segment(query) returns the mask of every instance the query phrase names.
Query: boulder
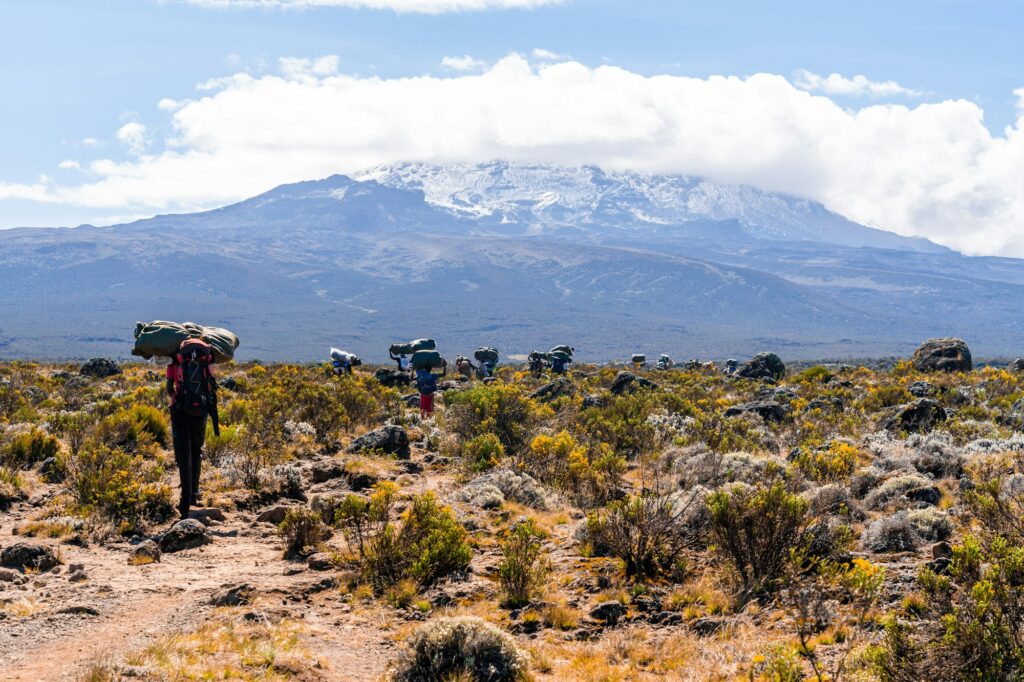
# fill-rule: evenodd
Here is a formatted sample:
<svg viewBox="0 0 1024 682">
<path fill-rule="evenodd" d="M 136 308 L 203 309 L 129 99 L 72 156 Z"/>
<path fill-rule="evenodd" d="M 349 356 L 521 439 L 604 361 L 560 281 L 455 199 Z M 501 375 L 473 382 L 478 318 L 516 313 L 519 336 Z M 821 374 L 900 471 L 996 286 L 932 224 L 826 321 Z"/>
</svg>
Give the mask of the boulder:
<svg viewBox="0 0 1024 682">
<path fill-rule="evenodd" d="M 944 408 L 936 401 L 930 398 L 920 398 L 910 403 L 897 407 L 892 412 L 883 422 L 883 426 L 886 430 L 896 432 L 921 433 L 929 432 L 939 423 L 946 421 L 947 414 Z"/>
<path fill-rule="evenodd" d="M 931 339 L 923 343 L 915 352 L 912 358 L 912 365 L 919 371 L 925 372 L 938 371 L 954 372 L 958 371 L 967 372 L 972 370 L 972 357 L 967 345 L 964 341 L 958 338 L 948 337 L 947 338 Z"/>
<path fill-rule="evenodd" d="M 656 384 L 642 377 L 637 377 L 633 373 L 626 371 L 620 371 L 615 378 L 610 388 L 610 392 L 615 395 L 631 394 L 640 388 L 654 389 L 658 388 Z"/>
<path fill-rule="evenodd" d="M 1024 372 L 1024 358 L 1017 358 L 1008 365 L 1009 371 L 1014 372 Z"/>
<path fill-rule="evenodd" d="M 725 412 L 726 417 L 738 416 L 748 413 L 754 413 L 761 417 L 764 421 L 772 421 L 779 422 L 783 421 L 788 413 L 788 407 L 780 403 L 773 401 L 755 401 L 729 407 Z"/>
<path fill-rule="evenodd" d="M 134 564 L 144 564 L 148 563 L 159 562 L 162 554 L 159 545 L 152 540 L 145 540 L 138 545 L 130 552 L 128 562 Z"/>
<path fill-rule="evenodd" d="M 751 379 L 766 379 L 774 381 L 780 381 L 785 375 L 786 369 L 784 363 L 777 354 L 769 352 L 763 352 L 757 354 L 740 368 L 736 373 L 737 376 Z"/>
<path fill-rule="evenodd" d="M 223 587 L 215 592 L 211 597 L 210 602 L 212 606 L 223 607 L 243 606 L 250 603 L 254 588 L 248 584 L 245 583 L 236 585 Z"/>
<path fill-rule="evenodd" d="M 47 571 L 59 565 L 60 562 L 53 550 L 43 545 L 24 542 L 19 542 L 4 548 L 0 555 L 0 565 L 23 570 L 28 569 L 33 569 L 41 571 Z"/>
<path fill-rule="evenodd" d="M 597 604 L 590 612 L 590 616 L 596 620 L 602 622 L 607 625 L 615 625 L 626 613 L 626 607 L 617 601 L 611 600 Z"/>
<path fill-rule="evenodd" d="M 953 553 L 951 545 L 947 542 L 944 541 L 933 544 L 931 548 L 932 559 L 952 558 Z"/>
<path fill-rule="evenodd" d="M 412 382 L 411 376 L 407 373 L 392 369 L 383 368 L 376 371 L 374 375 L 377 380 L 383 385 L 387 387 L 394 387 L 409 386 Z"/>
<path fill-rule="evenodd" d="M 314 463 L 311 469 L 311 479 L 314 484 L 321 483 L 334 479 L 342 477 L 344 474 L 342 463 L 336 460 L 328 460 Z"/>
<path fill-rule="evenodd" d="M 160 537 L 158 544 L 161 551 L 165 553 L 172 553 L 188 549 L 196 548 L 211 543 L 212 539 L 206 527 L 200 522 L 194 519 L 188 518 L 177 522 L 165 533 Z"/>
<path fill-rule="evenodd" d="M 537 389 L 530 394 L 529 397 L 543 402 L 547 402 L 561 396 L 570 395 L 574 392 L 574 388 L 570 380 L 564 377 L 560 377 Z"/>
<path fill-rule="evenodd" d="M 404 428 L 396 425 L 387 425 L 357 438 L 349 446 L 347 451 L 351 453 L 372 452 L 378 452 L 393 455 L 401 459 L 408 459 L 410 455 L 410 444 L 408 436 Z"/>
<path fill-rule="evenodd" d="M 605 406 L 606 402 L 604 396 L 597 394 L 591 394 L 584 397 L 582 403 L 582 408 L 585 409 Z"/>
<path fill-rule="evenodd" d="M 924 381 L 914 381 L 908 388 L 908 392 L 916 398 L 930 397 L 935 395 L 938 389 L 931 383 Z"/>
<path fill-rule="evenodd" d="M 280 524 L 284 519 L 288 511 L 293 508 L 293 505 L 279 505 L 281 504 L 263 508 L 257 515 L 254 520 L 260 523 L 268 523 L 276 525 Z"/>
<path fill-rule="evenodd" d="M 122 369 L 114 361 L 104 358 L 93 358 L 82 365 L 79 370 L 80 375 L 98 378 L 104 378 L 120 374 L 122 373 Z"/>
<path fill-rule="evenodd" d="M 311 570 L 318 571 L 322 571 L 329 570 L 334 567 L 334 563 L 330 554 L 325 552 L 319 552 L 311 555 L 307 558 L 307 565 Z"/>
</svg>

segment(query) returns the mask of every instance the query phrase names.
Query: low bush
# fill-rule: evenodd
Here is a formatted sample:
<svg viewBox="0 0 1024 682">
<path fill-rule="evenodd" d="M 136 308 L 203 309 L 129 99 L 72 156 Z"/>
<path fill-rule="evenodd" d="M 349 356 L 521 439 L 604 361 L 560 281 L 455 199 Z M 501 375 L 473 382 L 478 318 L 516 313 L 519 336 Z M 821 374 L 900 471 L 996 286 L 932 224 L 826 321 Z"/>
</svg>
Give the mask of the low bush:
<svg viewBox="0 0 1024 682">
<path fill-rule="evenodd" d="M 880 518 L 868 525 L 862 533 L 861 540 L 864 547 L 870 551 L 878 553 L 907 552 L 916 550 L 920 541 L 918 536 L 905 511 L 899 511 L 892 515 Z"/>
<path fill-rule="evenodd" d="M 589 448 L 580 443 L 566 430 L 553 435 L 542 434 L 533 439 L 528 450 L 519 461 L 520 466 L 537 478 L 543 480 L 569 494 L 578 502 L 585 504 L 601 505 L 609 500 L 617 498 L 623 487 L 623 476 L 627 467 L 626 459 L 616 453 L 612 447 L 603 443 L 594 443 Z"/>
<path fill-rule="evenodd" d="M 60 448 L 60 443 L 55 437 L 38 428 L 33 428 L 32 430 L 18 435 L 8 444 L 4 453 L 2 463 L 9 467 L 23 469 L 56 456 Z"/>
<path fill-rule="evenodd" d="M 322 520 L 321 513 L 302 507 L 297 507 L 288 510 L 284 518 L 278 527 L 278 531 L 285 543 L 285 558 L 292 558 L 304 556 L 314 551 L 316 547 L 328 537 L 328 529 Z"/>
<path fill-rule="evenodd" d="M 462 445 L 461 449 L 463 461 L 472 471 L 484 471 L 498 465 L 504 455 L 504 447 L 497 435 L 490 433 L 485 433 L 471 439 Z"/>
<path fill-rule="evenodd" d="M 706 500 L 711 513 L 712 532 L 718 551 L 729 561 L 741 585 L 739 597 L 741 603 L 762 593 L 773 591 L 782 574 L 791 549 L 805 542 L 804 533 L 810 519 L 807 500 L 789 491 L 781 480 L 756 486 L 737 484 L 710 494 Z"/>
<path fill-rule="evenodd" d="M 97 514 L 102 518 L 120 525 L 122 530 L 133 530 L 146 520 L 160 521 L 168 518 L 172 512 L 169 487 L 163 481 L 164 469 L 157 461 L 100 443 L 87 442 L 77 455 L 69 456 L 65 462 L 66 475 L 64 486 L 81 514 Z"/>
<path fill-rule="evenodd" d="M 832 441 L 827 446 L 801 449 L 799 453 L 793 461 L 796 466 L 806 475 L 816 481 L 825 483 L 845 480 L 849 478 L 856 466 L 860 455 L 856 447 L 841 441 Z"/>
<path fill-rule="evenodd" d="M 426 586 L 443 577 L 466 569 L 473 554 L 466 531 L 458 522 L 450 509 L 439 504 L 432 491 L 414 496 L 409 507 L 397 521 L 393 518 L 398 495 L 398 487 L 390 482 L 377 484 L 369 499 L 353 494 L 344 499 L 336 512 L 336 523 L 340 525 L 349 548 L 354 554 L 366 580 L 379 592 L 407 578 Z"/>
<path fill-rule="evenodd" d="M 387 678 L 393 682 L 437 682 L 447 680 L 473 682 L 525 682 L 528 678 L 528 658 L 517 647 L 512 637 L 478 617 L 438 618 L 421 626 L 408 641 L 404 650 L 392 666 Z"/>
<path fill-rule="evenodd" d="M 642 580 L 675 570 L 682 552 L 694 540 L 687 532 L 686 515 L 697 496 L 691 494 L 687 496 L 649 495 L 635 495 L 611 504 L 606 511 L 592 516 L 588 523 L 588 535 L 591 543 L 623 561 L 627 578 Z"/>
<path fill-rule="evenodd" d="M 503 592 L 505 605 L 512 608 L 520 607 L 530 602 L 531 598 L 540 592 L 543 588 L 544 581 L 550 570 L 549 564 L 542 555 L 542 544 L 543 536 L 531 518 L 516 524 L 506 535 L 501 544 L 502 560 L 498 568 L 499 581 Z"/>
<path fill-rule="evenodd" d="M 453 433 L 463 440 L 470 440 L 489 433 L 495 435 L 507 455 L 515 455 L 527 445 L 534 431 L 542 421 L 554 415 L 551 409 L 535 402 L 526 395 L 523 388 L 516 385 L 495 383 L 476 387 L 463 391 L 451 393 L 445 397 L 446 405 L 445 423 Z"/>
<path fill-rule="evenodd" d="M 147 405 L 134 405 L 129 408 L 119 410 L 101 420 L 96 426 L 94 436 L 109 447 L 120 449 L 133 453 L 145 450 L 151 442 L 166 448 L 170 443 L 170 430 L 168 419 L 163 412 Z"/>
</svg>

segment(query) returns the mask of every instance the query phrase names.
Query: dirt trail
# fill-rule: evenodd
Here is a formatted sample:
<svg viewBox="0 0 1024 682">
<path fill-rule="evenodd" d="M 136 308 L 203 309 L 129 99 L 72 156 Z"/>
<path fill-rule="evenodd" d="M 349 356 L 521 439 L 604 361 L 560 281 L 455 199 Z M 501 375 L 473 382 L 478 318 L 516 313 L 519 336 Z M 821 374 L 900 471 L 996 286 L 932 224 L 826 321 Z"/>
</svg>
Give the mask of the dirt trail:
<svg viewBox="0 0 1024 682">
<path fill-rule="evenodd" d="M 8 616 L 0 627 L 0 668 L 4 681 L 76 680 L 95 662 L 120 660 L 126 653 L 143 648 L 158 636 L 195 629 L 211 613 L 210 595 L 219 588 L 245 582 L 256 588 L 257 598 L 250 610 L 272 609 L 307 625 L 310 649 L 331 665 L 321 672 L 327 680 L 374 680 L 383 672 L 387 653 L 387 633 L 366 623 L 357 624 L 341 614 L 346 609 L 335 590 L 304 597 L 297 596 L 326 575 L 302 570 L 287 576 L 288 570 L 302 567 L 280 560 L 280 545 L 268 524 L 253 524 L 240 514 L 229 514 L 226 522 L 211 529 L 215 542 L 202 548 L 164 555 L 162 562 L 143 566 L 128 566 L 128 544 L 82 548 L 61 544 L 60 549 L 65 565 L 59 575 L 41 574 L 22 587 L 0 582 L 0 597 L 24 602 L 34 613 L 28 617 Z M 0 532 L 0 547 L 20 539 L 10 536 L 16 517 L 7 516 Z M 68 565 L 82 564 L 89 579 L 78 584 L 68 581 Z M 58 613 L 61 609 L 80 606 L 93 608 L 99 615 Z M 57 547 L 55 541 L 43 540 L 47 544 Z"/>
</svg>

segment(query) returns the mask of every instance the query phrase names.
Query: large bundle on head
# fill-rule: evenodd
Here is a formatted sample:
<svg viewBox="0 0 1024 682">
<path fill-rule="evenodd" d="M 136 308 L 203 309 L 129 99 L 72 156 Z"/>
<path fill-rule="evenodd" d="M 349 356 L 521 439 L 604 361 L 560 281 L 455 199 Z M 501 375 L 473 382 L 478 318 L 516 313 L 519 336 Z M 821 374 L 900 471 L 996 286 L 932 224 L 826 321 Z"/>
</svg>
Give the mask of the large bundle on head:
<svg viewBox="0 0 1024 682">
<path fill-rule="evenodd" d="M 432 339 L 419 339 L 405 343 L 398 343 L 390 345 L 390 353 L 395 356 L 409 355 L 421 350 L 432 350 L 436 349 L 436 342 Z"/>
<path fill-rule="evenodd" d="M 546 358 L 550 361 L 572 362 L 572 354 L 563 350 L 553 350 L 547 354 Z"/>
<path fill-rule="evenodd" d="M 475 351 L 474 356 L 477 361 L 482 362 L 486 362 L 497 363 L 499 357 L 499 353 L 496 349 L 485 347 L 481 347 Z"/>
<path fill-rule="evenodd" d="M 440 353 L 435 350 L 419 350 L 414 352 L 411 361 L 411 365 L 414 370 L 427 370 L 440 368 L 444 365 L 444 361 Z"/>
<path fill-rule="evenodd" d="M 574 354 L 574 348 L 570 346 L 566 345 L 560 345 L 553 348 L 549 351 L 549 354 L 561 353 L 570 357 Z"/>
<path fill-rule="evenodd" d="M 226 362 L 232 360 L 239 343 L 238 337 L 228 330 L 214 327 L 206 327 L 190 322 L 180 323 L 165 321 L 154 321 L 148 323 L 138 322 L 134 334 L 136 340 L 131 354 L 148 359 L 155 356 L 162 357 L 172 357 L 177 354 L 182 342 L 194 338 L 200 338 L 211 346 L 214 362 Z"/>
<path fill-rule="evenodd" d="M 341 362 L 347 362 L 353 367 L 362 365 L 361 358 L 355 354 L 332 347 L 330 353 L 332 359 Z"/>
<path fill-rule="evenodd" d="M 646 363 L 646 354 L 632 354 L 632 363 L 642 364 Z"/>
</svg>

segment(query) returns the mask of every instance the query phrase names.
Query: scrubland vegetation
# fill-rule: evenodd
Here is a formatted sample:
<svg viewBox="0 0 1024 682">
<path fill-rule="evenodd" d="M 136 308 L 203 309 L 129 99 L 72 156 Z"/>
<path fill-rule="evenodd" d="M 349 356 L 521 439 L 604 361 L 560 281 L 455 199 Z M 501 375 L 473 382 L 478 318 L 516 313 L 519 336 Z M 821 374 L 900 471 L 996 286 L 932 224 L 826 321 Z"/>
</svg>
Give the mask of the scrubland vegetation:
<svg viewBox="0 0 1024 682">
<path fill-rule="evenodd" d="M 512 367 L 501 367 L 495 383 L 452 382 L 444 387 L 436 418 L 423 423 L 398 390 L 380 386 L 369 372 L 339 379 L 317 366 L 240 364 L 222 369 L 221 435 L 208 437 L 201 503 L 247 519 L 275 504 L 288 506 L 278 526 L 281 564 L 309 565 L 336 577 L 330 593 L 346 610 L 377 614 L 383 636 L 397 644 L 387 675 L 396 680 L 922 680 L 998 680 L 1024 677 L 1024 375 L 997 368 L 925 375 L 903 363 L 890 370 L 814 366 L 774 383 L 727 377 L 712 369 L 638 372 L 657 385 L 610 393 L 618 368 L 581 366 L 552 386 Z M 77 367 L 13 363 L 0 366 L 0 518 L 21 509 L 17 534 L 55 543 L 137 541 L 164 531 L 172 521 L 174 469 L 160 368 L 137 364 L 103 380 L 78 375 Z M 243 626 L 222 615 L 203 626 L 134 653 L 128 663 L 171 679 L 210 679 L 232 669 L 242 679 L 347 679 L 304 654 L 302 626 L 290 620 Z M 353 441 L 389 423 L 405 432 L 412 450 L 353 447 Z M 905 405 L 934 400 L 942 418 L 925 420 L 900 416 Z M 35 618 L 23 600 L 0 600 L 7 618 Z M 117 662 L 91 670 L 94 679 L 112 678 Z M 287 653 L 287 666 L 263 652 Z"/>
</svg>

